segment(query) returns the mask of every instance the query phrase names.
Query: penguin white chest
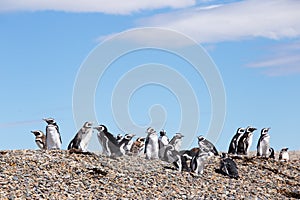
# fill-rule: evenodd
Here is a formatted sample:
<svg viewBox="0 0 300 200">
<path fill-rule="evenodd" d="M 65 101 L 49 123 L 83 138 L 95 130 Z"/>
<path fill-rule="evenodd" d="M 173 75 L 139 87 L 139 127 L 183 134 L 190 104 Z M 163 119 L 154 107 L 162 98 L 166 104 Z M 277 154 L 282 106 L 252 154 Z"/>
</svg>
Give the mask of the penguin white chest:
<svg viewBox="0 0 300 200">
<path fill-rule="evenodd" d="M 266 136 L 261 142 L 260 147 L 261 145 L 261 152 L 262 156 L 267 156 L 267 154 L 269 153 L 269 149 L 270 147 L 269 146 L 270 136 Z"/>
<path fill-rule="evenodd" d="M 46 133 L 47 131 L 46 141 L 47 149 L 60 149 L 61 147 L 60 135 L 59 134 L 55 126 L 49 125 L 47 127 Z"/>
<path fill-rule="evenodd" d="M 147 147 L 146 154 L 146 158 L 149 159 L 154 159 L 158 158 L 158 153 L 159 149 L 158 144 L 158 139 L 157 135 L 152 134 L 152 135 L 149 136 L 149 140 L 146 149 Z"/>
<path fill-rule="evenodd" d="M 87 150 L 88 145 L 92 135 L 92 129 L 89 130 L 84 133 L 83 132 L 82 139 L 80 145 L 81 148 L 83 152 L 86 152 Z"/>
</svg>

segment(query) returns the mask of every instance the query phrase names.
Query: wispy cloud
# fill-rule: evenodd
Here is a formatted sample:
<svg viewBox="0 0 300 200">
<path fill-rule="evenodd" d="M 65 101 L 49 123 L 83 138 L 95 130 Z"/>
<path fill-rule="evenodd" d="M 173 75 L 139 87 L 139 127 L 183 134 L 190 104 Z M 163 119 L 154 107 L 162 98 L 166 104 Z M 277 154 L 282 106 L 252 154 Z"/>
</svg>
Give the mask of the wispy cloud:
<svg viewBox="0 0 300 200">
<path fill-rule="evenodd" d="M 98 12 L 110 14 L 130 14 L 134 12 L 138 12 L 144 10 L 149 10 L 165 8 L 183 8 L 195 5 L 197 0 L 132 0 L 126 1 L 112 0 L 106 1 L 108 0 L 0 0 L 0 12 L 23 11 L 38 11 L 49 10 L 71 12 Z"/>
<path fill-rule="evenodd" d="M 300 36 L 300 1 L 296 0 L 244 0 L 246 1 L 235 2 L 227 4 L 217 5 L 205 7 L 197 7 L 189 8 L 164 14 L 160 14 L 137 21 L 138 25 L 155 26 L 171 28 L 187 34 L 200 42 L 213 43 L 224 41 L 231 41 L 256 37 L 262 37 L 274 39 L 291 38 Z"/>
<path fill-rule="evenodd" d="M 41 123 L 43 121 L 41 119 L 37 120 L 33 120 L 19 121 L 17 121 L 4 123 L 0 123 L 0 128 L 6 128 L 20 126 L 24 125 L 33 124 Z"/>
<path fill-rule="evenodd" d="M 248 64 L 246 65 L 249 67 L 256 68 L 260 68 L 263 72 L 264 73 L 269 76 L 282 76 L 294 74 L 299 74 L 300 72 L 300 41 L 296 41 L 292 41 L 284 44 L 276 45 L 271 46 L 269 49 L 270 52 L 268 57 L 262 58 L 261 59 Z"/>
</svg>

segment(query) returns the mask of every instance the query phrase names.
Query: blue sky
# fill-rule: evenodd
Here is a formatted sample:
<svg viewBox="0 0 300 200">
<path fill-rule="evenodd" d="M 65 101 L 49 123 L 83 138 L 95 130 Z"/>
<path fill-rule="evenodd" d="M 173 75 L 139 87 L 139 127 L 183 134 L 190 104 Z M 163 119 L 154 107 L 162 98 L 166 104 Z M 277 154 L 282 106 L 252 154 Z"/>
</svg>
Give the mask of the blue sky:
<svg viewBox="0 0 300 200">
<path fill-rule="evenodd" d="M 109 37 L 132 28 L 159 27 L 175 30 L 188 36 L 203 46 L 216 65 L 222 78 L 226 94 L 226 116 L 224 126 L 216 145 L 219 150 L 226 150 L 231 139 L 237 128 L 252 125 L 259 129 L 254 135 L 253 151 L 262 127 L 270 127 L 271 145 L 277 150 L 286 146 L 299 151 L 299 136 L 298 125 L 300 121 L 300 96 L 299 92 L 300 80 L 300 2 L 296 0 L 265 0 L 225 1 L 213 0 L 133 1 L 122 4 L 116 1 L 72 1 L 71 5 L 69 1 L 0 0 L 0 74 L 1 100 L 0 133 L 2 137 L 0 141 L 0 149 L 36 149 L 33 136 L 30 131 L 36 129 L 45 130 L 44 117 L 54 117 L 60 126 L 63 142 L 62 148 L 66 147 L 77 131 L 73 117 L 72 100 L 74 85 L 81 66 L 92 50 Z M 113 63 L 97 87 L 95 94 L 95 110 L 99 123 L 105 123 L 113 134 L 122 133 L 114 120 L 111 109 L 111 99 L 116 82 L 127 72 L 139 65 L 150 63 L 159 63 L 173 67 L 189 81 L 195 92 L 200 110 L 198 133 L 205 135 L 209 128 L 211 113 L 210 95 L 201 76 L 196 76 L 188 64 L 174 56 L 161 51 L 146 50 L 128 54 Z M 149 124 L 149 108 L 154 105 L 162 105 L 166 114 L 164 127 L 171 138 L 178 129 L 181 114 L 176 96 L 168 89 L 156 84 L 150 84 L 134 92 L 131 97 L 128 109 L 133 121 L 143 127 Z M 100 148 L 94 138 L 93 149 Z M 145 133 L 135 133 L 140 136 Z M 162 127 L 153 127 L 159 130 Z"/>
</svg>

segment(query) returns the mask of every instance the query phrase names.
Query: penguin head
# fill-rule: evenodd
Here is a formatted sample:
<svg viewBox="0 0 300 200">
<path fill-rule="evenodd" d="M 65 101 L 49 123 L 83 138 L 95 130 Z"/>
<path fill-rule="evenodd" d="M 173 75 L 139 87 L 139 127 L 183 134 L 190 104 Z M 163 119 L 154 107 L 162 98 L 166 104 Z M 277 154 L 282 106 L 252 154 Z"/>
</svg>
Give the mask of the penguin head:
<svg viewBox="0 0 300 200">
<path fill-rule="evenodd" d="M 56 124 L 55 119 L 51 118 L 44 118 L 43 120 L 48 124 L 55 124 L 55 122 Z"/>
<path fill-rule="evenodd" d="M 163 137 L 161 136 L 166 136 L 166 132 L 167 131 L 164 130 L 160 131 L 160 136 Z"/>
<path fill-rule="evenodd" d="M 44 133 L 40 130 L 34 130 L 30 132 L 33 133 L 36 137 L 40 137 L 44 135 Z"/>
<path fill-rule="evenodd" d="M 282 148 L 281 151 L 282 152 L 287 152 L 289 148 L 285 147 L 286 148 Z"/>
<path fill-rule="evenodd" d="M 257 131 L 257 128 L 250 126 L 249 125 L 246 129 L 247 134 L 248 133 L 251 133 L 255 131 L 256 129 Z"/>
<path fill-rule="evenodd" d="M 148 127 L 150 128 L 147 128 L 146 132 L 148 135 L 155 134 L 156 133 L 155 129 L 151 128 L 153 127 Z"/>
<path fill-rule="evenodd" d="M 85 122 L 83 125 L 84 128 L 92 128 L 92 124 L 94 123 L 91 122 Z"/>
<path fill-rule="evenodd" d="M 268 134 L 269 129 L 270 131 L 270 126 L 269 128 L 263 128 L 261 131 L 262 136 L 263 135 Z"/>
<path fill-rule="evenodd" d="M 122 134 L 118 134 L 116 138 L 117 140 L 121 140 L 123 138 Z"/>
<path fill-rule="evenodd" d="M 245 128 L 240 127 L 240 128 L 237 129 L 237 134 L 241 134 L 245 133 Z"/>
<path fill-rule="evenodd" d="M 140 137 L 135 140 L 142 143 L 145 142 L 146 137 L 145 139 L 145 137 Z"/>
<path fill-rule="evenodd" d="M 176 133 L 175 136 L 177 139 L 180 139 L 184 137 L 185 136 L 180 133 Z"/>
<path fill-rule="evenodd" d="M 205 139 L 204 136 L 201 135 L 197 137 L 199 142 L 202 141 L 206 140 Z"/>
<path fill-rule="evenodd" d="M 108 131 L 106 126 L 104 125 L 100 125 L 96 127 L 93 128 L 99 131 L 100 132 L 107 132 Z"/>
<path fill-rule="evenodd" d="M 136 134 L 125 134 L 124 139 L 128 140 L 128 141 L 132 139 L 135 135 Z"/>
</svg>

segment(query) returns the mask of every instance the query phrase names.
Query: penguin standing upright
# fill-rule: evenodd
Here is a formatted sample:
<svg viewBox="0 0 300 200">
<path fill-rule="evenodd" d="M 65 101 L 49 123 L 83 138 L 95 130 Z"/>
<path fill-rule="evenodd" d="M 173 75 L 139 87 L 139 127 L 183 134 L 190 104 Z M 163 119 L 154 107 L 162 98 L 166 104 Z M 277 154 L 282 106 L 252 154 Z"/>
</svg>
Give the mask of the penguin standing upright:
<svg viewBox="0 0 300 200">
<path fill-rule="evenodd" d="M 179 152 L 181 147 L 182 142 L 182 138 L 185 136 L 180 133 L 176 133 L 170 141 L 168 145 L 171 145 L 175 148 L 173 149 Z"/>
<path fill-rule="evenodd" d="M 229 146 L 228 154 L 233 154 L 233 155 L 237 154 L 238 141 L 240 140 L 241 136 L 245 133 L 245 129 L 240 127 L 240 128 L 237 129 L 236 133 L 232 139 Z"/>
<path fill-rule="evenodd" d="M 163 130 L 161 131 L 160 132 L 160 137 L 158 138 L 159 146 L 159 158 L 161 159 L 163 157 L 165 150 L 166 146 L 169 144 L 169 140 L 166 134 L 166 132 L 167 131 Z"/>
<path fill-rule="evenodd" d="M 207 161 L 210 156 L 211 155 L 207 152 L 201 150 L 203 149 L 199 148 L 199 150 L 196 154 L 196 155 L 192 157 L 192 159 L 190 163 L 191 169 L 194 173 L 199 174 L 203 174 L 204 168 Z"/>
<path fill-rule="evenodd" d="M 282 161 L 289 161 L 289 157 L 288 148 L 282 148 L 279 154 L 279 160 Z"/>
<path fill-rule="evenodd" d="M 269 136 L 268 131 L 271 129 L 269 128 L 264 128 L 261 130 L 261 134 L 260 137 L 258 141 L 257 148 L 257 156 L 260 156 L 266 158 L 268 157 L 270 146 L 270 134 Z"/>
<path fill-rule="evenodd" d="M 92 127 L 92 122 L 85 122 L 81 129 L 79 130 L 75 136 L 71 141 L 68 146 L 68 150 L 73 149 L 80 151 L 85 152 L 87 151 L 87 147 L 92 135 L 93 130 Z"/>
<path fill-rule="evenodd" d="M 44 149 L 46 149 L 46 137 L 44 133 L 40 130 L 35 130 L 30 132 L 33 133 L 35 136 L 35 142 L 39 148 L 43 150 Z"/>
<path fill-rule="evenodd" d="M 198 144 L 201 151 L 206 152 L 211 156 L 213 155 L 218 156 L 219 154 L 216 148 L 211 142 L 206 139 L 201 135 L 199 136 L 198 137 Z"/>
<path fill-rule="evenodd" d="M 98 131 L 97 135 L 99 142 L 102 147 L 103 154 L 109 156 L 122 156 L 123 154 L 120 149 L 120 146 L 115 137 L 110 133 L 105 125 L 100 125 L 96 127 L 93 128 L 96 129 Z"/>
<path fill-rule="evenodd" d="M 252 144 L 253 134 L 254 131 L 258 129 L 255 128 L 250 126 L 249 125 L 246 129 L 244 134 L 243 134 L 238 142 L 238 146 L 237 153 L 239 155 L 248 155 L 250 148 Z"/>
<path fill-rule="evenodd" d="M 145 145 L 145 149 L 146 159 L 157 159 L 158 157 L 159 146 L 158 145 L 158 136 L 156 132 L 153 128 L 149 127 L 146 131 L 147 135 Z"/>
<path fill-rule="evenodd" d="M 61 136 L 59 130 L 59 128 L 56 122 L 53 118 L 44 118 L 46 119 L 42 119 L 47 123 L 46 130 L 46 149 L 50 149 L 48 150 L 55 149 L 61 149 L 62 139 L 61 141 Z"/>
</svg>

